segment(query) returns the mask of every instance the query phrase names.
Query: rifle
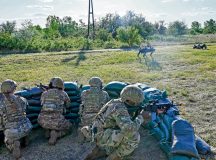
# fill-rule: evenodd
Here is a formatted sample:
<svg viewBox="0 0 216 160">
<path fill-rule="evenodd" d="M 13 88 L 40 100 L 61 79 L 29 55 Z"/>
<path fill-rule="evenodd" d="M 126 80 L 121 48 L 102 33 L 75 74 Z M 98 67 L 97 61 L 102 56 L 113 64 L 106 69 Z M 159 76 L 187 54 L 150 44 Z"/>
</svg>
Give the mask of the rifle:
<svg viewBox="0 0 216 160">
<path fill-rule="evenodd" d="M 45 91 L 49 89 L 49 86 L 45 85 L 44 86 L 41 82 L 40 84 L 35 84 L 35 85 Z"/>
<path fill-rule="evenodd" d="M 157 113 L 157 109 L 164 109 L 164 113 L 166 113 L 169 108 L 175 106 L 172 101 L 171 103 L 169 100 L 165 99 L 166 100 L 161 100 L 149 101 L 149 102 L 138 107 L 137 108 L 137 109 L 133 117 L 132 118 L 133 121 L 142 111 L 142 110 L 150 112 L 154 112 Z"/>
<path fill-rule="evenodd" d="M 151 101 L 147 104 L 143 106 L 143 109 L 146 111 L 153 112 L 157 112 L 157 109 L 162 109 L 166 110 L 163 112 L 166 112 L 170 107 L 174 106 L 173 102 L 167 101 L 163 101 L 158 100 L 154 101 Z"/>
</svg>

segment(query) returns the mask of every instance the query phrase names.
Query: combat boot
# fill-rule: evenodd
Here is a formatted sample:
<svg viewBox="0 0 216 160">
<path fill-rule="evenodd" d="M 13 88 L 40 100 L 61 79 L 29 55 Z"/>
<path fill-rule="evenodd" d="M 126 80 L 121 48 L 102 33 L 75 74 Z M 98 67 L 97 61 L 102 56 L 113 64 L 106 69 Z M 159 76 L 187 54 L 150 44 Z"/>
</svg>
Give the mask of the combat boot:
<svg viewBox="0 0 216 160">
<path fill-rule="evenodd" d="M 45 138 L 49 138 L 50 136 L 50 130 L 49 129 L 45 129 Z"/>
<path fill-rule="evenodd" d="M 49 142 L 48 140 L 49 145 L 55 145 L 57 141 L 58 136 L 58 132 L 55 130 L 51 130 L 50 135 Z"/>
<path fill-rule="evenodd" d="M 20 144 L 20 142 L 19 141 L 15 141 L 13 144 L 13 148 L 12 153 L 14 158 L 17 160 L 21 157 Z"/>
<path fill-rule="evenodd" d="M 99 158 L 101 158 L 107 156 L 105 151 L 96 146 L 92 151 L 90 154 L 89 153 L 85 159 L 86 160 L 95 160 Z"/>
<path fill-rule="evenodd" d="M 106 159 L 107 160 L 122 160 L 122 158 L 118 156 L 114 151 L 113 153 L 109 155 Z"/>
<path fill-rule="evenodd" d="M 24 138 L 23 136 L 21 143 L 21 147 L 25 147 L 29 145 L 29 140 L 30 142 L 29 137 L 30 136 L 25 136 Z"/>
<path fill-rule="evenodd" d="M 58 134 L 58 138 L 59 138 L 63 137 L 69 133 L 69 131 L 65 130 L 61 130 L 63 131 L 58 131 L 57 134 Z"/>
</svg>

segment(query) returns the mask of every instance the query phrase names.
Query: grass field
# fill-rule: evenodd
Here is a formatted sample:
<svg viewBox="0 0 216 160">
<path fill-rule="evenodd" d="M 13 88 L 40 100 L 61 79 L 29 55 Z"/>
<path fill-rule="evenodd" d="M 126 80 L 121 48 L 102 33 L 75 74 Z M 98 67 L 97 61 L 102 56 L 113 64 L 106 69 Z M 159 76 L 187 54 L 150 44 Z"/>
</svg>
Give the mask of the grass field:
<svg viewBox="0 0 216 160">
<path fill-rule="evenodd" d="M 192 123 L 197 134 L 203 138 L 210 144 L 215 147 L 216 147 L 216 94 L 216 44 L 209 44 L 208 50 L 192 50 L 192 46 L 186 45 L 157 47 L 153 58 L 138 59 L 135 51 L 125 52 L 86 53 L 73 54 L 61 52 L 62 53 L 49 53 L 27 54 L 0 55 L 0 82 L 8 78 L 17 81 L 19 85 L 19 89 L 22 87 L 33 86 L 37 83 L 41 82 L 47 84 L 51 77 L 56 76 L 60 76 L 66 81 L 73 81 L 77 80 L 80 84 L 87 84 L 88 80 L 91 76 L 99 76 L 103 79 L 105 83 L 116 80 L 134 83 L 139 82 L 146 83 L 152 86 L 167 90 L 170 97 L 174 102 L 178 104 L 181 111 L 181 115 Z"/>
</svg>

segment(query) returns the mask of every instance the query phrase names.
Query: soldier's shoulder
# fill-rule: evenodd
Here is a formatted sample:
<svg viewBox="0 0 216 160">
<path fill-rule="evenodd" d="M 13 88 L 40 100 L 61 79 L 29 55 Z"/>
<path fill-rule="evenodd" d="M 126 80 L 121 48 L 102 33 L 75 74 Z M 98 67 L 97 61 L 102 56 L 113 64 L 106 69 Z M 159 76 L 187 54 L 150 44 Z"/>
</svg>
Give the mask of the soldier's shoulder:
<svg viewBox="0 0 216 160">
<path fill-rule="evenodd" d="M 110 95 L 105 91 L 104 90 L 102 91 L 104 95 Z"/>
<path fill-rule="evenodd" d="M 84 90 L 81 94 L 82 95 L 86 95 L 90 93 L 90 89 L 86 89 L 88 90 Z"/>
<path fill-rule="evenodd" d="M 119 99 L 112 99 L 106 104 L 112 106 L 115 108 L 118 108 L 122 106 L 123 104 L 123 102 Z"/>
<path fill-rule="evenodd" d="M 17 95 L 13 95 L 13 97 L 12 98 L 17 102 L 23 106 L 27 105 L 28 103 L 27 99 L 23 97 Z"/>
<path fill-rule="evenodd" d="M 110 111 L 111 109 L 113 114 L 114 112 L 114 115 L 124 115 L 122 114 L 127 115 L 128 114 L 127 109 L 126 110 L 124 103 L 120 100 L 122 99 L 114 99 L 110 100 L 107 104 L 109 105 Z"/>
<path fill-rule="evenodd" d="M 68 96 L 67 91 L 66 93 L 63 89 L 61 92 L 60 90 L 60 93 L 66 96 Z"/>
</svg>

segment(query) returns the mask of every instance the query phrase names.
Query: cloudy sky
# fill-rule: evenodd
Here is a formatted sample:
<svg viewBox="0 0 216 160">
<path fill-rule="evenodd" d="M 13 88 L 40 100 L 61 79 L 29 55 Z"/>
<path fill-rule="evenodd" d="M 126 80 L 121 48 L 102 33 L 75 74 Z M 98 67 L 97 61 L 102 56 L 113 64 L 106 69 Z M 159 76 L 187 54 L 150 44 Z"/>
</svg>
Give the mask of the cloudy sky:
<svg viewBox="0 0 216 160">
<path fill-rule="evenodd" d="M 117 13 L 121 15 L 125 15 L 126 11 L 131 10 L 137 13 L 141 13 L 145 16 L 148 21 L 154 22 L 160 20 L 165 20 L 166 23 L 168 23 L 175 20 L 179 20 L 183 21 L 190 26 L 190 23 L 195 20 L 203 23 L 203 22 L 212 18 L 216 21 L 216 0 L 93 0 L 94 6 L 95 18 L 99 18 L 107 13 Z M 56 15 L 60 17 L 69 16 L 76 20 L 82 19 L 85 21 L 87 20 L 88 8 L 88 0 L 0 0 L 0 23 L 1 23 L 7 20 L 16 20 L 19 24 L 26 19 L 31 19 L 34 24 L 39 24 L 44 26 L 47 15 Z"/>
</svg>

